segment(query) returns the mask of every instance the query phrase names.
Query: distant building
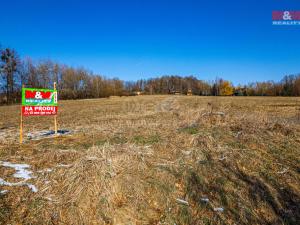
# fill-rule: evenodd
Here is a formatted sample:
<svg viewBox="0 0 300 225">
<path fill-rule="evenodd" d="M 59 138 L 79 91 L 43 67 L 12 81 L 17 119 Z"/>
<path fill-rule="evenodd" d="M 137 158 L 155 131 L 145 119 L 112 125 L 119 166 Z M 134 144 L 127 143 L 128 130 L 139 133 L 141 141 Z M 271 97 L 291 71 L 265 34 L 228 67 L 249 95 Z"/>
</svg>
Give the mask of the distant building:
<svg viewBox="0 0 300 225">
<path fill-rule="evenodd" d="M 140 91 L 135 91 L 134 94 L 135 95 L 137 96 L 142 95 L 142 92 Z"/>
<path fill-rule="evenodd" d="M 192 96 L 193 94 L 191 89 L 188 89 L 187 94 L 188 96 Z"/>
<path fill-rule="evenodd" d="M 179 91 L 177 90 L 173 91 L 175 90 L 171 91 L 170 90 L 170 94 L 179 95 L 183 94 Z"/>
<path fill-rule="evenodd" d="M 246 88 L 245 88 L 237 87 L 239 88 L 235 88 L 233 95 L 236 96 L 245 96 L 246 94 L 246 90 L 247 92 Z"/>
</svg>

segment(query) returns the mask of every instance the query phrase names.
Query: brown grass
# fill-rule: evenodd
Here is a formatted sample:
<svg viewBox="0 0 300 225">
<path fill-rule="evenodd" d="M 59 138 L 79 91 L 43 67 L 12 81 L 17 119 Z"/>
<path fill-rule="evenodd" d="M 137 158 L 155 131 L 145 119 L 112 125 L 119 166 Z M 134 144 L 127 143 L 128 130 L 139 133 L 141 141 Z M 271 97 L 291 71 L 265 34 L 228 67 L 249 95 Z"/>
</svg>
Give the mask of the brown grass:
<svg viewBox="0 0 300 225">
<path fill-rule="evenodd" d="M 26 140 L 22 146 L 18 145 L 19 106 L 10 106 L 0 107 L 0 160 L 13 162 L 30 164 L 36 178 L 29 180 L 39 188 L 37 193 L 31 192 L 26 186 L 14 187 L 0 186 L 0 190 L 10 190 L 5 194 L 0 195 L 0 224 L 296 224 L 300 219 L 300 141 L 299 98 L 267 97 L 209 97 L 187 96 L 139 96 L 103 99 L 71 101 L 61 101 L 59 109 L 59 127 L 73 131 L 70 135 L 36 140 Z M 25 133 L 53 129 L 53 119 L 49 117 L 27 117 L 25 121 Z M 12 170 L 0 166 L 0 178 L 11 180 Z M 182 204 L 177 199 L 188 201 L 188 205 Z M 223 212 L 215 211 L 221 207 Z M 202 199 L 209 198 L 209 203 Z"/>
</svg>

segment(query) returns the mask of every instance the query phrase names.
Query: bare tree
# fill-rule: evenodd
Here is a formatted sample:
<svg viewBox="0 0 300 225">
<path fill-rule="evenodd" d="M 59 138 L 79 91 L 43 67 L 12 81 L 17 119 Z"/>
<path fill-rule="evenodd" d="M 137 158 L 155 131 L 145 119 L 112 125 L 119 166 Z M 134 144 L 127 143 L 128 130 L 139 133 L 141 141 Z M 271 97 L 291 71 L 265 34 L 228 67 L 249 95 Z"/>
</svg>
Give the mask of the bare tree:
<svg viewBox="0 0 300 225">
<path fill-rule="evenodd" d="M 16 75 L 18 68 L 19 62 L 19 58 L 16 52 L 12 49 L 7 48 L 1 51 L 1 59 L 0 72 L 2 76 L 2 79 L 4 79 L 6 95 L 6 98 L 8 103 L 12 103 L 13 101 L 14 92 L 16 83 L 15 84 L 16 79 Z"/>
</svg>

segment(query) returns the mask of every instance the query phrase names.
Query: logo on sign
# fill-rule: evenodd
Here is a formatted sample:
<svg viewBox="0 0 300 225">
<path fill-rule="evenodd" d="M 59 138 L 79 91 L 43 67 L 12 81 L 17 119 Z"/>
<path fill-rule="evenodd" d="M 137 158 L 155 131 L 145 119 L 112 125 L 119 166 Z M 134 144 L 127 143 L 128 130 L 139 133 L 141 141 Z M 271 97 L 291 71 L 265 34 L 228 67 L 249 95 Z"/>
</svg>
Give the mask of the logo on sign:
<svg viewBox="0 0 300 225">
<path fill-rule="evenodd" d="M 43 98 L 41 94 L 41 92 L 36 92 L 35 97 L 37 99 L 42 99 Z"/>
</svg>

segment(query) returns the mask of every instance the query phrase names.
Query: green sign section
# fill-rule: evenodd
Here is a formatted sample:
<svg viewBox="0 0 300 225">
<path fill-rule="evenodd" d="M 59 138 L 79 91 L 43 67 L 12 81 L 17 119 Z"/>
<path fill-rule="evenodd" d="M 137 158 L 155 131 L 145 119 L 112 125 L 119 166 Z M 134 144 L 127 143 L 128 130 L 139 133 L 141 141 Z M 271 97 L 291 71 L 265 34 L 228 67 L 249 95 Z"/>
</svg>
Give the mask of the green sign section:
<svg viewBox="0 0 300 225">
<path fill-rule="evenodd" d="M 22 88 L 22 105 L 25 106 L 57 106 L 57 90 L 50 89 L 46 89 L 26 88 Z"/>
</svg>

